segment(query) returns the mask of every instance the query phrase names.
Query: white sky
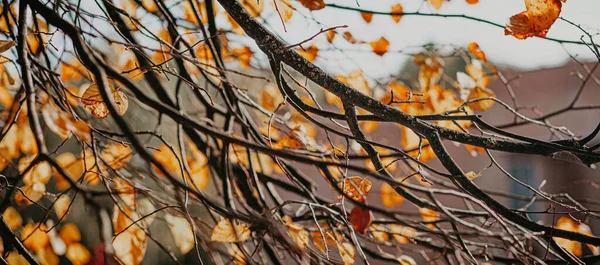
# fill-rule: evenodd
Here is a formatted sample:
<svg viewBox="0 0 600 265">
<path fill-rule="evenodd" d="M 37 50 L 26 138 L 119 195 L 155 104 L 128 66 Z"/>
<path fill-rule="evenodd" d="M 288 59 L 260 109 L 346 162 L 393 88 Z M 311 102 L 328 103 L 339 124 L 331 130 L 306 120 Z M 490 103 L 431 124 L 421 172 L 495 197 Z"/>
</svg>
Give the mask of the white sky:
<svg viewBox="0 0 600 265">
<path fill-rule="evenodd" d="M 530 38 L 526 40 L 518 40 L 511 36 L 504 36 L 503 29 L 475 21 L 458 18 L 447 18 L 412 16 L 403 16 L 399 24 L 395 24 L 389 16 L 376 14 L 368 25 L 357 12 L 328 7 L 318 11 L 310 12 L 294 0 L 294 5 L 298 10 L 286 24 L 288 32 L 284 32 L 278 16 L 273 13 L 269 14 L 273 9 L 267 0 L 264 16 L 270 24 L 270 28 L 290 43 L 297 43 L 315 34 L 322 28 L 340 25 L 349 25 L 347 29 L 359 40 L 372 41 L 384 36 L 390 43 L 390 51 L 405 50 L 412 53 L 419 51 L 413 47 L 431 43 L 465 46 L 472 41 L 478 42 L 490 61 L 496 64 L 528 70 L 562 65 L 568 61 L 568 52 L 583 60 L 591 60 L 596 59 L 585 45 L 563 45 L 550 41 L 537 38 Z M 360 68 L 368 75 L 375 78 L 382 77 L 397 73 L 401 64 L 412 57 L 398 53 L 389 53 L 382 57 L 373 54 L 369 45 L 351 45 L 338 36 L 334 42 L 335 47 L 353 50 L 344 54 L 330 50 L 334 48 L 327 43 L 323 35 L 313 41 L 321 50 L 316 63 L 334 72 L 344 72 Z M 477 5 L 469 5 L 463 0 L 454 0 L 445 3 L 440 10 L 436 10 L 421 0 L 358 0 L 361 8 L 388 12 L 393 4 L 400 3 L 406 12 L 430 12 L 444 14 L 464 14 L 488 20 L 503 25 L 513 15 L 525 10 L 524 0 L 481 0 Z M 600 20 L 597 13 L 600 8 L 600 0 L 570 0 L 563 5 L 561 16 L 577 24 L 593 34 L 597 33 L 600 28 Z M 546 36 L 561 39 L 578 40 L 583 35 L 580 30 L 564 21 L 557 20 Z M 325 0 L 326 3 L 357 7 L 355 0 Z M 323 24 L 318 25 L 315 20 Z"/>
</svg>

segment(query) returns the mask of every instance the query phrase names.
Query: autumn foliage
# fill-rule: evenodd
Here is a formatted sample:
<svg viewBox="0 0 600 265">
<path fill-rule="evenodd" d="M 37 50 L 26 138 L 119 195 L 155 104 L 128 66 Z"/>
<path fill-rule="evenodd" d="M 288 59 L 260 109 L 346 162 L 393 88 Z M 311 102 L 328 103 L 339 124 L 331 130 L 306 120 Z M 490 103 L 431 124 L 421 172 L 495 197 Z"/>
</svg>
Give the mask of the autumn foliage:
<svg viewBox="0 0 600 265">
<path fill-rule="evenodd" d="M 409 10 L 400 2 L 374 10 L 333 4 L 322 0 L 196 0 L 174 1 L 151 0 L 57 1 L 4 1 L 0 21 L 4 41 L 0 39 L 0 78 L 1 132 L 0 141 L 2 262 L 10 264 L 122 264 L 126 265 L 155 264 L 155 258 L 181 264 L 284 264 L 293 261 L 303 264 L 477 264 L 506 263 L 543 264 L 542 260 L 578 264 L 600 257 L 600 240 L 588 224 L 593 215 L 577 201 L 536 190 L 531 200 L 542 200 L 551 208 L 568 209 L 552 223 L 540 224 L 526 218 L 527 209 L 510 209 L 497 198 L 512 196 L 480 189 L 476 184 L 495 163 L 495 152 L 548 156 L 567 151 L 588 167 L 600 161 L 600 154 L 587 144 L 597 135 L 563 142 L 547 142 L 506 131 L 487 122 L 486 112 L 494 107 L 512 110 L 516 121 L 545 127 L 559 134 L 564 128 L 523 115 L 497 97 L 497 92 L 490 88 L 492 81 L 511 86 L 486 53 L 488 48 L 472 41 L 446 52 L 441 46 L 427 45 L 408 55 L 407 63 L 416 71 L 376 80 L 359 67 L 345 72 L 328 69 L 331 51 L 351 52 L 355 48 L 377 60 L 402 52 L 389 36 L 370 39 L 347 25 L 322 26 L 319 32 L 296 32 L 306 36 L 302 42 L 288 43 L 273 30 L 294 23 L 313 23 L 315 12 L 342 11 L 369 25 L 385 20 L 389 27 L 405 24 L 408 16 L 459 18 L 480 24 L 483 19 L 445 14 L 445 8 L 458 1 L 422 0 L 427 9 Z M 564 0 L 524 0 L 524 11 L 507 18 L 504 33 L 518 39 L 545 38 L 560 15 Z M 490 157 L 493 165 L 464 173 L 444 146 L 453 143 L 469 155 Z M 577 45 L 588 45 L 597 52 L 596 43 L 574 40 Z M 398 137 L 392 142 L 381 137 L 382 133 Z M 465 0 L 472 6 L 479 0 Z"/>
</svg>

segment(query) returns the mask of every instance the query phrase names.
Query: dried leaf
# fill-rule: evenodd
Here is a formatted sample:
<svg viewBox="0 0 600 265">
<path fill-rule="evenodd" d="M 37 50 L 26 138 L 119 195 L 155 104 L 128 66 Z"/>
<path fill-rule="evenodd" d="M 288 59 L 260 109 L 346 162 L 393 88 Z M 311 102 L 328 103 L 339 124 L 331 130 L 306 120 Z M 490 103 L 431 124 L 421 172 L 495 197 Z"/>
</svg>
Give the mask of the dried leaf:
<svg viewBox="0 0 600 265">
<path fill-rule="evenodd" d="M 211 237 L 211 241 L 224 242 L 241 242 L 245 241 L 249 239 L 251 233 L 249 229 L 245 224 L 237 222 L 238 221 L 228 219 L 224 219 L 219 221 L 213 230 Z"/>
<path fill-rule="evenodd" d="M 511 17 L 505 28 L 505 35 L 512 35 L 518 39 L 525 39 L 534 36 L 545 37 L 547 32 L 559 16 L 561 11 L 562 4 L 560 0 L 525 0 L 526 11 L 524 11 Z"/>
<path fill-rule="evenodd" d="M 472 5 L 475 4 L 476 4 L 480 1 L 478 0 L 466 0 L 467 3 Z"/>
<path fill-rule="evenodd" d="M 308 244 L 309 240 L 309 235 L 308 231 L 298 224 L 292 221 L 291 217 L 285 215 L 282 219 L 288 229 L 288 232 L 294 241 L 298 246 L 301 250 L 305 249 Z"/>
<path fill-rule="evenodd" d="M 356 201 L 362 201 L 368 194 L 372 187 L 372 183 L 368 179 L 357 176 L 350 177 L 346 178 L 341 182 L 337 185 L 347 196 Z M 338 194 L 338 199 L 340 199 L 344 196 Z"/>
<path fill-rule="evenodd" d="M 338 244 L 338 250 L 344 264 L 345 265 L 350 265 L 354 264 L 355 258 L 355 250 L 353 245 L 349 243 L 341 243 L 343 244 Z"/>
<path fill-rule="evenodd" d="M 382 37 L 376 41 L 372 42 L 370 42 L 370 44 L 372 48 L 374 53 L 380 56 L 382 56 L 386 53 L 387 53 L 389 45 L 389 41 L 383 37 Z"/>
<path fill-rule="evenodd" d="M 140 226 L 144 227 L 145 222 L 139 222 L 133 225 L 130 224 L 134 223 L 130 217 L 137 220 L 139 218 L 138 214 L 130 210 L 128 206 L 122 207 L 127 213 L 127 216 L 116 206 L 113 215 L 113 224 L 115 232 L 120 234 L 113 239 L 113 247 L 115 251 L 115 256 L 123 265 L 137 265 L 141 263 L 146 252 L 147 246 L 147 236 L 143 229 Z M 124 232 L 123 230 L 127 228 Z"/>
<path fill-rule="evenodd" d="M 227 250 L 229 255 L 231 259 L 235 265 L 246 265 L 247 263 L 247 257 L 241 249 L 235 244 L 228 244 Z M 247 251 L 244 246 L 245 251 L 247 252 Z"/>
<path fill-rule="evenodd" d="M 12 47 L 17 45 L 18 44 L 14 41 L 10 40 L 0 40 L 0 53 L 2 53 L 8 50 Z"/>
<path fill-rule="evenodd" d="M 491 90 L 486 88 L 476 87 L 469 95 L 468 100 L 472 100 L 482 98 L 495 98 L 496 96 L 495 92 Z M 482 100 L 474 102 L 469 104 L 469 106 L 476 110 L 480 110 L 484 111 L 490 108 L 494 105 L 495 101 L 487 99 L 488 100 Z"/>
<path fill-rule="evenodd" d="M 403 13 L 403 9 L 402 5 L 398 3 L 398 4 L 395 5 L 391 7 L 391 12 L 394 13 Z M 391 16 L 392 20 L 396 23 L 399 23 L 400 19 L 401 19 L 402 15 L 393 15 Z"/>
<path fill-rule="evenodd" d="M 234 56 L 238 59 L 238 61 L 243 68 L 248 68 L 250 65 L 250 61 L 253 55 L 252 51 L 249 47 L 245 46 L 244 47 L 234 48 L 231 51 Z M 249 0 L 252 1 L 254 0 Z"/>
<path fill-rule="evenodd" d="M 195 243 L 193 230 L 190 224 L 186 218 L 170 215 L 172 214 L 165 214 L 165 220 L 167 223 L 175 241 L 176 246 L 178 247 L 182 255 L 187 254 L 190 250 L 194 248 L 194 243 Z"/>
<path fill-rule="evenodd" d="M 279 104 L 283 102 L 284 98 L 281 94 L 277 85 L 273 83 L 267 83 L 260 92 L 259 97 L 259 104 L 264 108 L 270 111 L 274 111 L 278 106 Z M 272 134 L 274 130 L 276 130 L 272 129 Z"/>
<path fill-rule="evenodd" d="M 323 9 L 325 6 L 325 4 L 323 0 L 299 0 L 300 3 L 305 7 L 312 11 L 317 10 Z"/>
<path fill-rule="evenodd" d="M 366 232 L 371 225 L 371 224 L 373 220 L 373 215 L 371 211 L 367 209 L 365 209 L 357 205 L 352 209 L 350 214 L 348 218 L 350 223 L 351 223 L 356 231 L 362 234 L 366 233 Z"/>
<path fill-rule="evenodd" d="M 257 17 L 261 14 L 264 8 L 264 2 L 266 1 L 246 0 L 242 0 L 240 1 L 242 4 L 251 15 L 256 18 Z"/>
<path fill-rule="evenodd" d="M 92 84 L 87 88 L 82 96 L 81 101 L 84 107 L 89 111 L 97 118 L 99 119 L 107 117 L 109 114 L 109 110 L 100 93 L 99 87 L 96 84 Z M 128 99 L 126 95 L 121 91 L 110 87 L 111 92 L 114 100 L 116 104 L 116 110 L 119 115 L 123 115 L 127 111 L 128 105 Z"/>
</svg>

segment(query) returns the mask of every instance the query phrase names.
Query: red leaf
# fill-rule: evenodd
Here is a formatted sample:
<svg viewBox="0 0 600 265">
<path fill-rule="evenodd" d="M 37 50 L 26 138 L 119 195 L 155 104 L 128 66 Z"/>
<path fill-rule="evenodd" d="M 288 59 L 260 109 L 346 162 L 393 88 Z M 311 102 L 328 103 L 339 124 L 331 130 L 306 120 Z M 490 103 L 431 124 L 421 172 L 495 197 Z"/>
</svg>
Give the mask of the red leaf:
<svg viewBox="0 0 600 265">
<path fill-rule="evenodd" d="M 352 210 L 349 217 L 350 224 L 351 222 L 353 226 L 356 231 L 362 234 L 366 232 L 370 226 L 373 220 L 373 215 L 370 210 L 362 208 L 363 207 L 357 206 L 352 209 Z"/>
</svg>

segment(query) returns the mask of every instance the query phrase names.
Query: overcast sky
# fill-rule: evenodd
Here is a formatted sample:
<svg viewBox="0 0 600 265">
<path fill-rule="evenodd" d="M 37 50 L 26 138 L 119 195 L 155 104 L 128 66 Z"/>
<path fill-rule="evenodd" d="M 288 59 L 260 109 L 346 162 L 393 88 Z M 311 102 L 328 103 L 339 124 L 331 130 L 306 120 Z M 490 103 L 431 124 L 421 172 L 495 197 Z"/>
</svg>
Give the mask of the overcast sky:
<svg viewBox="0 0 600 265">
<path fill-rule="evenodd" d="M 569 53 L 583 60 L 594 60 L 593 55 L 585 45 L 564 45 L 537 38 L 518 40 L 511 36 L 504 36 L 503 29 L 482 23 L 458 18 L 447 18 L 412 16 L 403 16 L 399 24 L 395 24 L 389 16 L 375 15 L 372 22 L 368 24 L 363 20 L 358 12 L 337 9 L 329 7 L 311 13 L 297 2 L 293 4 L 298 10 L 286 24 L 288 32 L 284 31 L 278 16 L 268 15 L 273 9 L 267 1 L 264 15 L 274 31 L 291 43 L 299 42 L 313 35 L 322 28 L 340 25 L 348 25 L 348 29 L 358 40 L 373 41 L 383 36 L 390 41 L 390 50 L 414 52 L 419 51 L 413 47 L 429 43 L 465 46 L 472 41 L 478 42 L 490 61 L 497 64 L 527 70 L 558 66 L 567 62 Z M 322 50 L 316 63 L 329 69 L 334 72 L 346 72 L 360 67 L 371 77 L 383 77 L 395 73 L 404 62 L 412 57 L 399 53 L 389 53 L 382 57 L 373 54 L 369 45 L 351 45 L 339 38 L 334 43 L 336 47 L 353 50 L 343 54 L 332 50 L 322 35 L 313 42 Z M 445 3 L 440 10 L 435 10 L 421 0 L 357 0 L 361 8 L 388 12 L 393 4 L 400 3 L 404 8 L 404 12 L 416 12 L 450 14 L 465 14 L 504 25 L 508 18 L 515 14 L 525 10 L 524 0 L 481 0 L 477 5 L 469 5 L 463 0 L 453 0 Z M 600 6 L 600 0 L 571 0 L 563 5 L 561 16 L 583 27 L 593 34 L 597 34 L 600 24 L 598 13 Z M 548 33 L 548 37 L 578 41 L 582 34 L 580 30 L 564 21 L 558 20 Z M 357 7 L 356 0 L 325 0 L 326 3 Z"/>
</svg>

